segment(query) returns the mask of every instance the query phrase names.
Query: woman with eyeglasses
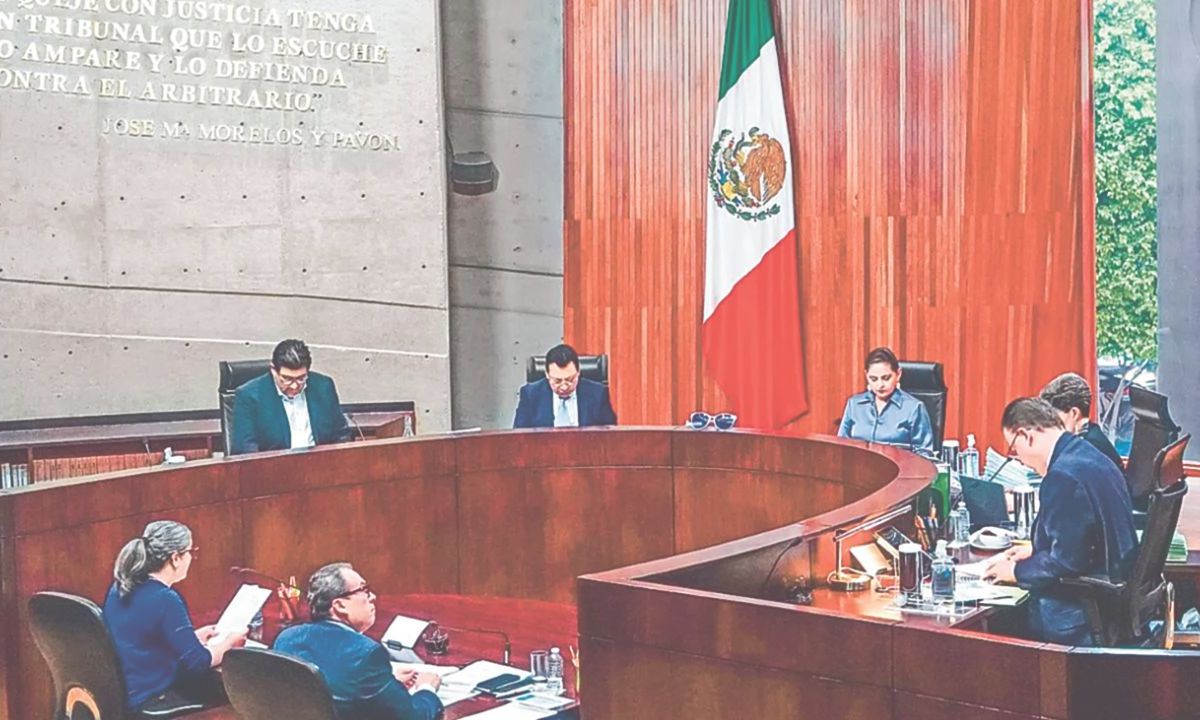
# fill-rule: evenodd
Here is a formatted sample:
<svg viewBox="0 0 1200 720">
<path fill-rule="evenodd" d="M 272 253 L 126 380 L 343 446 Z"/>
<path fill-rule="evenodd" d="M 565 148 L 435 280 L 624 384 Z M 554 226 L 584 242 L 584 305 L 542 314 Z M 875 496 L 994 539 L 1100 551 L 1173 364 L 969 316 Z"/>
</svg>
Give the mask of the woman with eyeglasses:
<svg viewBox="0 0 1200 720">
<path fill-rule="evenodd" d="M 225 701 L 219 678 L 211 669 L 220 664 L 227 650 L 245 642 L 246 630 L 218 637 L 215 626 L 193 627 L 186 603 L 173 586 L 186 578 L 197 551 L 189 527 L 175 521 L 155 521 L 147 525 L 140 536 L 129 541 L 118 554 L 114 568 L 114 581 L 104 603 L 104 619 L 115 645 L 125 679 L 128 707 L 135 712 L 159 705 L 176 706 L 190 703 L 217 704 Z"/>
<path fill-rule="evenodd" d="M 928 456 L 933 454 L 933 431 L 928 411 L 922 402 L 899 387 L 902 373 L 897 357 L 888 347 L 878 347 L 869 352 L 864 363 L 867 391 L 852 396 L 848 399 L 838 433 L 842 437 L 900 446 Z"/>
</svg>

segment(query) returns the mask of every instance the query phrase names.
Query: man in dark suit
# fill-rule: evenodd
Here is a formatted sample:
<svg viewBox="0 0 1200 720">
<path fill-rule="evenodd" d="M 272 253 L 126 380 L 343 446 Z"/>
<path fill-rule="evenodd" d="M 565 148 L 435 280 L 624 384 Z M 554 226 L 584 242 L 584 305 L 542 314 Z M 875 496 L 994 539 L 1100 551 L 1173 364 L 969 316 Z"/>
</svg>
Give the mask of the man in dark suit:
<svg viewBox="0 0 1200 720">
<path fill-rule="evenodd" d="M 236 390 L 232 422 L 231 454 L 310 447 L 314 445 L 348 441 L 351 435 L 333 380 L 327 376 L 310 371 L 312 361 L 310 351 L 302 340 L 289 339 L 281 342 L 274 348 L 270 372 L 247 382 Z"/>
<path fill-rule="evenodd" d="M 1028 606 L 1030 635 L 1033 639 L 1070 645 L 1089 645 L 1095 643 L 1077 589 L 1060 584 L 1060 579 L 1105 573 L 1118 583 L 1126 578 L 1137 548 L 1130 496 L 1122 473 L 1096 448 L 1066 430 L 1053 406 L 1039 398 L 1021 398 L 1010 403 L 1003 413 L 1002 428 L 1011 452 L 1018 460 L 1044 476 L 1039 489 L 1040 509 L 1033 526 L 1030 546 L 1017 547 L 994 559 L 984 577 L 1015 583 L 1031 591 Z"/>
<path fill-rule="evenodd" d="M 608 389 L 604 384 L 581 377 L 578 354 L 570 345 L 560 344 L 546 353 L 546 378 L 525 385 L 521 388 L 513 428 L 554 427 L 574 427 L 616 425 L 617 419 L 610 401 Z"/>
<path fill-rule="evenodd" d="M 1124 467 L 1121 457 L 1098 424 L 1089 422 L 1092 403 L 1092 392 L 1086 380 L 1080 375 L 1073 373 L 1064 373 L 1051 381 L 1041 390 L 1040 397 L 1054 407 L 1062 420 L 1067 431 L 1080 437 L 1098 449 L 1120 469 Z"/>
<path fill-rule="evenodd" d="M 287 628 L 278 635 L 273 647 L 275 651 L 294 656 L 316 665 L 325 680 L 340 718 L 360 720 L 433 720 L 444 708 L 436 694 L 441 678 L 435 673 L 393 670 L 387 648 L 363 634 L 376 620 L 375 596 L 366 582 L 349 563 L 332 563 L 321 568 L 309 579 L 308 600 L 312 622 Z"/>
</svg>

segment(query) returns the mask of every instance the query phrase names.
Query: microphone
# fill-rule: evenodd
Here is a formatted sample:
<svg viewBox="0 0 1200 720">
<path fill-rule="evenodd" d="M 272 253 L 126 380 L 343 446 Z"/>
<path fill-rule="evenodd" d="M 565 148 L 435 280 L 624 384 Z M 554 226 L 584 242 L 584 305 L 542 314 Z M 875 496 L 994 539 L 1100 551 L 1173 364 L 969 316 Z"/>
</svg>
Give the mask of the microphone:
<svg viewBox="0 0 1200 720">
<path fill-rule="evenodd" d="M 993 481 L 1003 468 L 1010 462 L 1014 459 L 1012 456 L 1008 456 L 985 480 L 985 482 L 989 482 Z"/>
<path fill-rule="evenodd" d="M 155 454 L 151 449 L 150 444 L 147 437 L 143 437 L 142 441 L 145 450 L 147 466 L 157 465 L 159 462 Z"/>
<path fill-rule="evenodd" d="M 292 602 L 300 597 L 300 590 L 295 584 L 293 577 L 289 583 L 252 568 L 237 566 L 230 566 L 230 574 L 245 575 L 253 575 L 269 581 L 276 586 L 275 593 L 283 604 L 281 611 L 286 621 L 290 621 L 300 617 L 299 609 Z"/>
<path fill-rule="evenodd" d="M 803 542 L 805 538 L 804 537 L 795 538 L 788 542 L 775 558 L 763 581 L 758 595 L 764 599 L 769 599 L 766 595 L 770 581 L 783 557 L 791 550 Z"/>
<path fill-rule="evenodd" d="M 469 632 L 499 636 L 503 641 L 503 655 L 502 664 L 506 665 L 510 664 L 511 654 L 511 644 L 510 639 L 507 633 L 501 630 L 480 628 L 469 628 L 455 627 L 438 623 L 437 621 L 431 621 L 430 627 L 461 632 Z"/>
<path fill-rule="evenodd" d="M 347 412 L 344 412 L 343 415 L 348 421 L 356 430 L 361 441 L 365 441 L 366 439 L 364 434 L 360 427 L 351 414 Z"/>
</svg>

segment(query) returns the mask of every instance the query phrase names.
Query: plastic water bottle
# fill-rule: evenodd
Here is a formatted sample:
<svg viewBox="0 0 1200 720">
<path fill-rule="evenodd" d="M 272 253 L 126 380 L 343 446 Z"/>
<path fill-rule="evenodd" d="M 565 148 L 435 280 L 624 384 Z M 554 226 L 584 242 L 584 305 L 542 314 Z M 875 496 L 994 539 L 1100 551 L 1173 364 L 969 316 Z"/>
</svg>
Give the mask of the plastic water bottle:
<svg viewBox="0 0 1200 720">
<path fill-rule="evenodd" d="M 951 539 L 969 543 L 971 525 L 970 514 L 964 502 L 960 500 L 957 507 L 957 511 L 959 516 L 959 524 L 956 529 L 955 536 Z"/>
<path fill-rule="evenodd" d="M 976 439 L 974 434 L 967 434 L 967 447 L 960 453 L 960 475 L 976 478 L 980 478 L 980 455 L 979 451 L 976 447 Z"/>
<path fill-rule="evenodd" d="M 558 647 L 552 647 L 550 653 L 548 664 L 547 683 L 547 690 L 553 694 L 561 694 L 564 689 L 564 660 Z"/>
<path fill-rule="evenodd" d="M 264 615 L 260 609 L 251 620 L 248 629 L 248 639 L 258 642 L 262 642 L 263 638 L 263 629 L 265 622 Z"/>
<path fill-rule="evenodd" d="M 932 563 L 931 583 L 932 587 L 932 594 L 935 600 L 953 600 L 954 596 L 955 582 L 954 565 L 947 553 L 947 544 L 945 540 L 939 540 L 937 546 L 935 557 Z"/>
</svg>

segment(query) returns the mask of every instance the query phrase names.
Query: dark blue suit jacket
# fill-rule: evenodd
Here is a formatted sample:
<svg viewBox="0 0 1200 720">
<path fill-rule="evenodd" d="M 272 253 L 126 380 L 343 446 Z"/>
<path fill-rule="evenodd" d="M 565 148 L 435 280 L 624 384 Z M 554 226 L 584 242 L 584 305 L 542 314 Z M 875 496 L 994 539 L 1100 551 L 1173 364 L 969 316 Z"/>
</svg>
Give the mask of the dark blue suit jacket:
<svg viewBox="0 0 1200 720">
<path fill-rule="evenodd" d="M 339 622 L 324 620 L 291 627 L 278 634 L 273 650 L 297 657 L 317 666 L 331 692 L 340 720 L 432 720 L 444 707 L 436 694 L 427 690 L 411 693 L 393 676 L 389 653 L 383 645 Z"/>
<path fill-rule="evenodd" d="M 554 427 L 554 413 L 553 400 L 555 396 L 546 378 L 527 384 L 521 388 L 513 428 Z M 617 417 L 611 405 L 607 385 L 581 377 L 576 389 L 579 426 L 617 425 Z"/>
<path fill-rule="evenodd" d="M 231 454 L 238 454 L 274 450 L 285 450 L 291 448 L 291 434 L 285 410 L 272 376 L 268 373 L 242 384 L 236 391 L 232 423 Z M 342 411 L 334 382 L 328 376 L 309 371 L 305 393 L 310 421 L 316 445 L 348 441 L 351 437 L 351 433 Z"/>
<path fill-rule="evenodd" d="M 1087 427 L 1084 433 L 1079 436 L 1084 439 L 1099 450 L 1114 463 L 1119 470 L 1123 470 L 1124 465 L 1120 455 L 1104 433 L 1100 426 L 1094 423 L 1088 423 Z"/>
<path fill-rule="evenodd" d="M 1030 619 L 1032 634 L 1038 639 L 1065 644 L 1089 644 L 1091 635 L 1077 589 L 1059 585 L 1059 579 L 1094 574 L 1108 574 L 1115 582 L 1125 579 L 1136 553 L 1137 540 L 1133 522 L 1131 501 L 1123 475 L 1102 453 L 1083 439 L 1065 432 L 1056 444 L 1048 469 L 1039 489 L 1040 508 L 1032 530 L 1032 556 L 1015 564 L 1015 576 L 1019 585 L 1030 589 Z"/>
</svg>

